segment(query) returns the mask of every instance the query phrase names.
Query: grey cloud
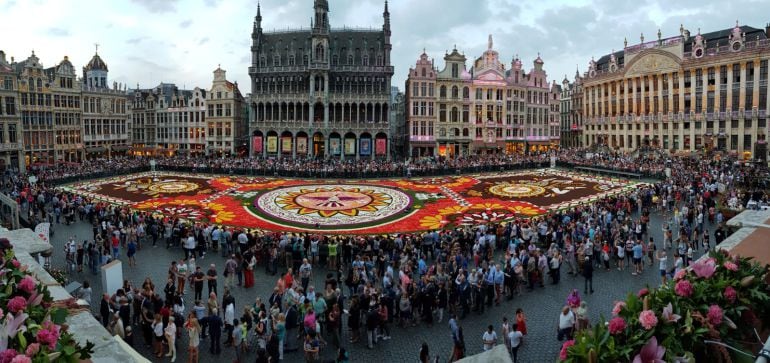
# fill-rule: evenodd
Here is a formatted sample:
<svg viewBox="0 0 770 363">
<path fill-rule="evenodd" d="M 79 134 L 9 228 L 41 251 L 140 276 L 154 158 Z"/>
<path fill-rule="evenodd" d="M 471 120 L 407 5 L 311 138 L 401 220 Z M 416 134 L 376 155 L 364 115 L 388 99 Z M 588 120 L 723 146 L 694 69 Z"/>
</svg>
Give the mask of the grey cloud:
<svg viewBox="0 0 770 363">
<path fill-rule="evenodd" d="M 184 29 L 189 27 L 192 23 L 192 19 L 188 19 L 181 22 L 180 21 L 179 27 Z"/>
<path fill-rule="evenodd" d="M 70 34 L 69 30 L 57 27 L 52 27 L 47 29 L 47 34 L 57 37 L 65 37 L 70 35 Z"/>
<path fill-rule="evenodd" d="M 132 2 L 143 7 L 147 10 L 153 13 L 158 13 L 175 12 L 178 0 L 132 0 Z"/>
<path fill-rule="evenodd" d="M 128 63 L 139 69 L 150 70 L 154 72 L 158 72 L 162 73 L 167 72 L 171 72 L 174 70 L 173 67 L 165 66 L 150 60 L 141 57 L 135 56 L 127 56 Z"/>
<path fill-rule="evenodd" d="M 204 0 L 205 5 L 209 6 L 210 7 L 214 7 L 218 6 L 221 1 L 222 0 Z"/>
<path fill-rule="evenodd" d="M 147 39 L 149 39 L 145 36 L 139 36 L 141 37 L 132 38 L 127 40 L 126 43 L 129 44 L 133 45 L 137 45 Z"/>
<path fill-rule="evenodd" d="M 198 43 L 198 45 L 203 45 L 209 42 L 209 38 L 207 37 L 205 37 L 201 39 Z"/>
</svg>

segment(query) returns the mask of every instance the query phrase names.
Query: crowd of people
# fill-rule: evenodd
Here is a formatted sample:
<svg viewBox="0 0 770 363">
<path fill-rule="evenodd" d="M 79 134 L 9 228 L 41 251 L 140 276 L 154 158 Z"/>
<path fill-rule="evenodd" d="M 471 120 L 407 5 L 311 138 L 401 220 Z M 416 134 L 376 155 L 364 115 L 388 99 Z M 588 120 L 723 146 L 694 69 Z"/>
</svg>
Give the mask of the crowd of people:
<svg viewBox="0 0 770 363">
<path fill-rule="evenodd" d="M 97 313 L 105 326 L 131 344 L 145 344 L 158 357 L 169 356 L 174 362 L 180 342 L 185 342 L 189 362 L 198 362 L 200 349 L 208 348 L 209 354 L 220 355 L 223 346 L 234 351 L 237 361 L 254 352 L 258 362 L 280 361 L 286 351 L 302 351 L 307 362 L 319 361 L 324 350 L 334 350 L 334 361 L 344 362 L 349 359 L 346 348 L 359 343 L 371 349 L 390 340 L 391 333 L 422 324 L 430 326 L 448 321 L 453 344 L 450 361 L 464 357 L 466 348 L 461 321 L 471 314 L 483 314 L 488 307 L 544 287 L 546 283 L 559 284 L 562 274 L 584 277 L 584 294 L 594 293 L 593 271 L 617 269 L 636 275 L 657 263 L 662 281 L 685 266 L 699 248 L 710 248 L 725 239 L 724 220 L 717 208 L 717 196 L 737 192 L 732 186 L 741 178 L 732 161 L 669 160 L 670 177 L 627 193 L 529 219 L 408 234 L 362 236 L 274 232 L 204 224 L 140 212 L 62 191 L 46 182 L 101 170 L 118 172 L 144 166 L 145 160 L 127 159 L 91 161 L 87 168 L 53 167 L 37 171 L 37 184 L 20 175 L 4 175 L 3 191 L 27 206 L 33 220 L 64 224 L 86 222 L 92 225 L 93 236 L 69 238 L 64 251 L 69 270 L 98 273 L 98 267 L 114 259 L 126 260 L 130 269 L 141 265 L 141 251 L 158 246 L 180 251 L 179 259 L 170 260 L 167 276 L 146 279 L 139 287 L 126 282 L 122 289 L 102 296 Z M 541 161 L 548 156 L 540 155 L 401 162 L 369 161 L 316 161 L 312 168 L 371 168 L 399 172 L 412 167 L 435 168 Z M 516 360 L 527 333 L 527 317 L 520 308 L 510 322 L 503 318 L 500 341 L 493 324 L 482 334 L 484 350 L 503 342 Z M 284 160 L 213 159 L 159 159 L 159 165 L 306 168 L 309 163 Z M 586 307 L 571 297 L 559 320 L 560 338 L 569 338 L 575 329 L 588 328 Z M 616 154 L 598 156 L 607 167 L 657 173 L 665 163 Z M 233 289 L 252 289 L 256 274 L 274 276 L 275 285 L 269 296 L 256 293 L 254 301 L 234 301 Z M 596 165 L 593 158 L 581 158 L 579 151 L 560 150 L 557 157 L 575 165 Z M 665 216 L 662 226 L 650 225 L 651 212 Z M 664 241 L 655 241 L 649 234 L 654 227 L 663 229 Z M 85 283 L 80 295 L 95 307 L 89 286 Z M 426 343 L 418 356 L 425 363 L 433 358 Z M 706 227 L 711 223 L 716 227 L 713 243 Z"/>
</svg>

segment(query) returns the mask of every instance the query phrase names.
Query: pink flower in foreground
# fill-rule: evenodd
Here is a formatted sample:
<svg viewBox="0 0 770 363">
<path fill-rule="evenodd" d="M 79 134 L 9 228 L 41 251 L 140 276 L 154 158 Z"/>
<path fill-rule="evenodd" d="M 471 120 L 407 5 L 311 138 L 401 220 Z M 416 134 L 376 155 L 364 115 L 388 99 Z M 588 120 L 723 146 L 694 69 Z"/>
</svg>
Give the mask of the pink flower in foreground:
<svg viewBox="0 0 770 363">
<path fill-rule="evenodd" d="M 37 284 L 34 278 L 30 276 L 25 276 L 20 282 L 18 285 L 19 289 L 23 291 L 28 293 L 32 293 L 35 289 L 37 285 Z"/>
<path fill-rule="evenodd" d="M 677 281 L 683 279 L 687 273 L 688 272 L 684 269 L 680 269 L 682 270 L 677 271 L 674 276 L 674 280 Z"/>
<path fill-rule="evenodd" d="M 18 355 L 12 359 L 11 362 L 12 363 L 31 363 L 31 359 L 25 355 Z"/>
<path fill-rule="evenodd" d="M 572 340 L 568 340 L 563 343 L 560 353 L 560 359 L 562 360 L 566 360 L 568 356 L 568 348 L 574 345 L 576 341 Z"/>
<path fill-rule="evenodd" d="M 32 357 L 33 357 L 38 354 L 38 353 L 40 350 L 40 344 L 38 343 L 31 343 L 27 348 L 25 352 L 27 356 Z"/>
<path fill-rule="evenodd" d="M 682 316 L 673 313 L 673 307 L 671 303 L 669 302 L 667 306 L 663 309 L 662 313 L 662 317 L 664 321 L 670 323 L 677 322 L 681 317 Z"/>
<path fill-rule="evenodd" d="M 738 269 L 738 265 L 730 261 L 726 261 L 723 263 L 723 267 L 728 270 L 733 271 L 737 271 Z"/>
<path fill-rule="evenodd" d="M 708 310 L 707 317 L 708 321 L 713 325 L 717 326 L 721 324 L 722 322 L 723 316 L 723 312 L 721 308 L 717 305 L 711 305 Z"/>
<path fill-rule="evenodd" d="M 641 298 L 649 294 L 649 290 L 646 288 L 642 288 L 637 294 L 638 297 Z"/>
<path fill-rule="evenodd" d="M 7 306 L 10 312 L 15 314 L 26 309 L 27 303 L 26 305 L 26 301 L 25 297 L 17 296 L 13 298 L 8 302 Z"/>
<path fill-rule="evenodd" d="M 627 325 L 624 319 L 620 317 L 615 317 L 609 321 L 609 330 L 610 334 L 615 335 L 619 334 L 625 330 Z"/>
<path fill-rule="evenodd" d="M 15 268 L 19 268 L 21 265 L 19 261 L 15 259 L 14 259 L 12 260 L 11 261 L 11 262 L 14 267 Z"/>
<path fill-rule="evenodd" d="M 715 273 L 716 269 L 716 262 L 714 258 L 708 258 L 705 262 L 701 260 L 692 265 L 692 269 L 695 274 L 699 277 L 708 279 Z"/>
<path fill-rule="evenodd" d="M 723 295 L 730 303 L 734 303 L 737 299 L 737 291 L 731 286 L 727 286 L 724 291 Z"/>
<path fill-rule="evenodd" d="M 643 310 L 639 316 L 639 322 L 646 330 L 650 330 L 656 326 L 658 322 L 658 320 L 655 314 L 652 310 Z"/>
<path fill-rule="evenodd" d="M 49 321 L 44 324 L 43 328 L 38 331 L 37 336 L 37 341 L 42 344 L 48 345 L 50 349 L 54 350 L 58 342 L 60 334 L 59 327 Z"/>
<path fill-rule="evenodd" d="M 10 363 L 18 354 L 17 350 L 11 349 L 7 349 L 7 350 L 0 352 L 0 363 Z"/>
<path fill-rule="evenodd" d="M 675 290 L 676 294 L 682 297 L 687 297 L 691 296 L 693 292 L 693 288 L 691 283 L 689 281 L 685 280 L 681 280 L 677 282 L 675 286 Z"/>
<path fill-rule="evenodd" d="M 665 347 L 657 345 L 657 340 L 654 335 L 642 348 L 639 353 L 634 357 L 633 363 L 666 363 L 663 359 L 666 350 Z"/>
<path fill-rule="evenodd" d="M 619 301 L 618 303 L 617 301 L 612 311 L 613 316 L 614 315 L 618 315 L 626 306 L 626 303 L 622 301 Z"/>
</svg>

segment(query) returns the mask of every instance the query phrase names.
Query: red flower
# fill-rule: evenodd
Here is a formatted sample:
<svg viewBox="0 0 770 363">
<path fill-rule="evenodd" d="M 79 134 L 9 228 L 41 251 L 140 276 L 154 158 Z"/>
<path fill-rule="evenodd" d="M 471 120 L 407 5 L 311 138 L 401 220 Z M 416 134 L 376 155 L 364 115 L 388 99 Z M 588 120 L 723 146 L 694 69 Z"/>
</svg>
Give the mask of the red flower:
<svg viewBox="0 0 770 363">
<path fill-rule="evenodd" d="M 615 335 L 619 334 L 625 330 L 627 325 L 624 319 L 620 317 L 615 317 L 609 321 L 609 328 L 610 334 Z"/>
<path fill-rule="evenodd" d="M 734 303 L 736 301 L 737 297 L 737 291 L 731 286 L 727 286 L 724 291 L 723 295 L 730 303 Z"/>
<path fill-rule="evenodd" d="M 568 348 L 576 344 L 574 340 L 569 340 L 565 342 L 564 342 L 561 349 L 560 354 L 560 359 L 562 360 L 566 360 L 568 356 Z"/>
<path fill-rule="evenodd" d="M 707 315 L 707 320 L 708 318 L 709 323 L 716 326 L 721 324 L 723 317 L 723 312 L 721 308 L 717 305 L 711 305 L 709 308 Z"/>
<path fill-rule="evenodd" d="M 641 298 L 649 294 L 649 290 L 646 288 L 642 288 L 637 294 L 639 298 Z"/>
<path fill-rule="evenodd" d="M 690 282 L 686 280 L 679 280 L 675 286 L 675 290 L 676 294 L 682 297 L 689 297 L 693 292 L 693 288 Z"/>
<path fill-rule="evenodd" d="M 25 298 L 20 296 L 16 296 L 9 301 L 7 305 L 8 308 L 11 313 L 15 314 L 26 309 L 27 303 Z"/>
</svg>

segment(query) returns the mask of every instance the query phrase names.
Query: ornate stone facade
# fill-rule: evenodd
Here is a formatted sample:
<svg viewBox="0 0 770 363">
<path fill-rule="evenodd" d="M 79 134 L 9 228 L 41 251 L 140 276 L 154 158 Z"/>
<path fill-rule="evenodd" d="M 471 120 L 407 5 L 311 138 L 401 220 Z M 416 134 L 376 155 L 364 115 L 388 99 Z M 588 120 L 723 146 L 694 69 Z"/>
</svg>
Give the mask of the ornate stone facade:
<svg viewBox="0 0 770 363">
<path fill-rule="evenodd" d="M 364 158 L 388 158 L 390 154 L 390 107 L 392 67 L 390 61 L 390 13 L 385 2 L 382 30 L 341 28 L 331 29 L 328 18 L 329 6 L 327 0 L 314 0 L 314 16 L 309 29 L 269 32 L 263 32 L 261 10 L 258 6 L 253 28 L 251 52 L 252 58 L 249 74 L 251 78 L 250 117 L 250 155 L 263 157 Z"/>
<path fill-rule="evenodd" d="M 237 84 L 226 80 L 226 72 L 218 67 L 213 73 L 214 77 L 211 89 L 208 93 L 206 102 L 207 108 L 207 114 L 206 121 L 208 130 L 206 134 L 206 153 L 216 155 L 234 155 L 237 149 L 246 150 L 240 146 L 247 145 L 247 122 L 244 108 L 245 103 Z"/>
<path fill-rule="evenodd" d="M 770 26 L 764 30 L 740 25 L 734 27 L 712 32 L 691 37 L 690 32 L 682 27 L 678 36 L 650 41 L 630 46 L 626 42 L 622 51 L 614 52 L 589 63 L 589 69 L 583 80 L 583 94 L 584 110 L 583 141 L 585 145 L 601 144 L 627 151 L 649 146 L 658 147 L 671 152 L 684 152 L 722 150 L 751 155 L 757 142 L 763 143 L 768 131 L 768 86 L 770 51 Z"/>
<path fill-rule="evenodd" d="M 133 145 L 131 151 L 133 155 L 146 155 L 204 154 L 206 150 L 206 90 L 197 87 L 192 90 L 181 90 L 175 84 L 163 83 L 153 89 L 133 89 L 132 113 Z"/>
<path fill-rule="evenodd" d="M 406 109 L 409 137 L 409 155 L 413 157 L 430 156 L 454 157 L 483 153 L 537 152 L 559 147 L 559 86 L 549 83 L 543 67 L 544 62 L 539 56 L 533 62 L 533 68 L 527 73 L 523 72 L 522 61 L 515 56 L 508 71 L 500 60 L 498 52 L 494 50 L 492 38 L 490 34 L 487 50 L 475 60 L 470 71 L 466 67 L 466 57 L 455 49 L 444 56 L 445 66 L 440 72 L 424 51 L 410 72 L 406 84 Z"/>
<path fill-rule="evenodd" d="M 83 121 L 83 141 L 87 158 L 110 157 L 117 155 L 125 155 L 131 145 L 131 127 L 128 103 L 129 99 L 125 86 L 114 83 L 110 86 L 108 76 L 108 67 L 97 52 L 83 69 L 82 87 Z"/>
<path fill-rule="evenodd" d="M 6 56 L 4 52 L 0 50 L 0 172 L 9 169 L 14 169 L 23 170 L 24 165 L 21 121 L 18 102 L 17 78 L 10 63 L 6 60 Z"/>
</svg>

